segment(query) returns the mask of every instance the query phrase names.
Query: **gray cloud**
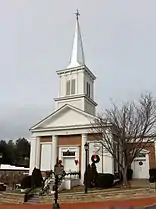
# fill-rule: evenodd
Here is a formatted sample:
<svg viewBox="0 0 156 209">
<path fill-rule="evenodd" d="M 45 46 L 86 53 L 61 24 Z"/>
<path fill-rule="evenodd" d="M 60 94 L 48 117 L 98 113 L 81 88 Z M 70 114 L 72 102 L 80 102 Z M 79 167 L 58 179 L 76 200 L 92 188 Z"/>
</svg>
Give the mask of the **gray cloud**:
<svg viewBox="0 0 156 209">
<path fill-rule="evenodd" d="M 85 1 L 81 0 L 77 1 L 69 0 L 64 1 L 60 0 L 55 1 L 47 0 L 6 0 L 0 2 L 0 85 L 0 128 L 1 138 L 12 138 L 24 135 L 28 135 L 28 128 L 39 119 L 53 109 L 53 98 L 57 96 L 59 82 L 55 71 L 63 68 L 67 66 L 69 60 L 72 43 L 75 24 L 75 19 L 73 14 L 78 7 L 81 13 L 80 23 L 83 36 L 84 48 L 86 59 L 86 63 L 91 70 L 96 74 L 97 78 L 95 93 L 96 100 L 99 105 L 99 109 L 109 106 L 111 97 L 116 101 L 137 98 L 140 93 L 144 91 L 152 91 L 156 96 L 155 67 L 155 54 L 156 44 L 155 40 L 156 34 L 156 26 L 155 22 L 156 16 L 155 10 L 156 6 L 156 0 L 145 0 L 121 0 L 115 1 L 111 0 Z"/>
</svg>

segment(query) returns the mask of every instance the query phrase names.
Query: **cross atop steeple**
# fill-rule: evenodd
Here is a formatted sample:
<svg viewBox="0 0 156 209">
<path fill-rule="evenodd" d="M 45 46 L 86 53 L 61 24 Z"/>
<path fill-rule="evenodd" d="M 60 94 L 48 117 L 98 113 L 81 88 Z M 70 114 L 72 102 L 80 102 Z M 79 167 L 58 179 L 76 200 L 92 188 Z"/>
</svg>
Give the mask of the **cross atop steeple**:
<svg viewBox="0 0 156 209">
<path fill-rule="evenodd" d="M 80 15 L 79 10 L 78 12 L 78 8 L 75 14 L 76 16 L 77 21 Z"/>
</svg>

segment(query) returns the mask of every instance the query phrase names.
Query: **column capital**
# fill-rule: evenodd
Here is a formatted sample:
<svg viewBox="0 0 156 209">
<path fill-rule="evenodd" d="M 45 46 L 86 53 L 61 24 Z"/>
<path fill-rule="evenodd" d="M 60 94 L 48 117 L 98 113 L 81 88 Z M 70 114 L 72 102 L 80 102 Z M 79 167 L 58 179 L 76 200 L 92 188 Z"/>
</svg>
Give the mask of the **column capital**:
<svg viewBox="0 0 156 209">
<path fill-rule="evenodd" d="M 87 138 L 87 133 L 80 134 L 82 135 L 82 137 Z"/>
<path fill-rule="evenodd" d="M 57 135 L 52 135 L 52 141 L 56 141 L 57 139 Z"/>
<path fill-rule="evenodd" d="M 30 138 L 30 142 L 32 140 L 36 140 L 38 138 L 35 136 L 31 136 Z"/>
<path fill-rule="evenodd" d="M 57 135 L 52 135 L 52 160 L 51 164 L 52 166 L 52 170 L 54 170 L 54 167 L 56 163 L 57 153 Z"/>
<path fill-rule="evenodd" d="M 83 133 L 82 135 L 81 144 L 81 180 L 82 186 L 84 181 L 85 166 L 85 151 L 84 146 L 87 141 L 87 133 Z"/>
</svg>

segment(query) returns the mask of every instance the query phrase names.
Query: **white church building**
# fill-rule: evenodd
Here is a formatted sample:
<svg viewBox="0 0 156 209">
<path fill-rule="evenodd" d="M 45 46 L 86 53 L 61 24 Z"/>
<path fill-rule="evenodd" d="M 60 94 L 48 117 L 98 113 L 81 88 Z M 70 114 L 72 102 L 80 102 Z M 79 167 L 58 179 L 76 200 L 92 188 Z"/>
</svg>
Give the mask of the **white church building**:
<svg viewBox="0 0 156 209">
<path fill-rule="evenodd" d="M 100 144 L 95 141 L 95 137 L 91 134 L 91 124 L 96 118 L 96 108 L 97 104 L 94 100 L 94 84 L 96 77 L 86 65 L 79 23 L 78 14 L 77 12 L 76 19 L 76 25 L 70 62 L 66 68 L 58 71 L 57 72 L 59 81 L 59 97 L 54 99 L 55 103 L 55 110 L 49 115 L 32 127 L 30 128 L 31 134 L 30 172 L 30 175 L 35 167 L 40 168 L 43 173 L 49 170 L 53 170 L 57 158 L 62 161 L 65 171 L 76 171 L 81 173 L 81 181 L 83 184 L 83 178 L 85 170 L 85 154 L 84 145 L 87 141 L 89 144 L 89 161 L 91 164 L 91 156 L 94 154 L 98 154 Z M 113 160 L 109 153 L 105 152 L 100 158 L 100 162 L 96 164 L 98 172 L 104 172 L 113 173 L 114 169 Z M 75 164 L 75 159 L 78 160 L 78 165 Z"/>
</svg>

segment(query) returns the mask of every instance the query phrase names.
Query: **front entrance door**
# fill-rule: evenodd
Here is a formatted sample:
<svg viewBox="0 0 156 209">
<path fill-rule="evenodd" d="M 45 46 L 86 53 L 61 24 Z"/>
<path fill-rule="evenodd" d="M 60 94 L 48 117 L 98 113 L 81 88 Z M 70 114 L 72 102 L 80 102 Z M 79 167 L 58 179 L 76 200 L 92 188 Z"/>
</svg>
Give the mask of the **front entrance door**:
<svg viewBox="0 0 156 209">
<path fill-rule="evenodd" d="M 75 158 L 73 157 L 63 157 L 63 162 L 64 168 L 66 172 L 75 172 L 76 171 Z"/>
<path fill-rule="evenodd" d="M 79 170 L 79 147 L 59 147 L 59 157 L 60 155 L 59 159 L 61 159 L 64 167 L 65 172 L 69 173 L 70 172 L 78 172 Z M 78 160 L 78 164 L 76 166 L 75 162 L 75 158 L 76 159 Z"/>
<path fill-rule="evenodd" d="M 132 164 L 133 174 L 133 178 L 140 179 L 148 179 L 149 177 L 149 154 L 147 153 L 140 153 L 138 157 L 134 159 L 134 160 Z"/>
</svg>

